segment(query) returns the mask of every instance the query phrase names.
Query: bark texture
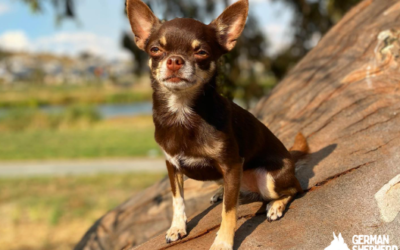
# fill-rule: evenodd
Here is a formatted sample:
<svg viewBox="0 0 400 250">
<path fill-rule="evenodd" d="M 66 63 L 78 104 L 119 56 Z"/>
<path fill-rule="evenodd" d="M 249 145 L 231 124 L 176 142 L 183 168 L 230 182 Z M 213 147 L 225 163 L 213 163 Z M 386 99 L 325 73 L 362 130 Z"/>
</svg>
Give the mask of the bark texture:
<svg viewBox="0 0 400 250">
<path fill-rule="evenodd" d="M 306 135 L 312 152 L 308 157 L 297 164 L 296 173 L 306 193 L 292 202 L 283 219 L 268 224 L 265 215 L 265 204 L 257 202 L 241 205 L 239 209 L 239 220 L 235 241 L 235 249 L 325 249 L 333 239 L 332 232 L 341 233 L 349 248 L 353 246 L 352 235 L 389 235 L 391 245 L 400 245 L 400 137 L 400 2 L 393 0 L 365 0 L 350 11 L 288 75 L 269 95 L 261 100 L 253 112 L 262 121 L 283 141 L 286 146 L 290 147 L 296 134 L 301 131 Z M 201 212 L 189 221 L 187 238 L 167 246 L 164 239 L 164 231 L 168 228 L 169 218 L 158 222 L 155 215 L 149 215 L 149 211 L 157 208 L 157 204 L 146 202 L 160 192 L 164 198 L 168 185 L 164 182 L 153 188 L 152 196 L 148 197 L 149 190 L 134 198 L 122 207 L 124 216 L 119 219 L 125 226 L 136 227 L 134 231 L 118 225 L 104 230 L 99 226 L 106 221 L 107 215 L 96 224 L 76 249 L 119 249 L 124 246 L 130 247 L 160 233 L 160 235 L 137 247 L 139 249 L 209 249 L 221 222 L 221 205 L 207 208 L 206 189 L 212 191 L 214 187 L 207 189 L 200 188 L 191 195 L 202 197 L 190 213 Z M 172 215 L 169 199 L 155 214 L 165 217 Z M 154 218 L 158 230 L 138 222 L 143 218 Z M 92 247 L 87 242 L 96 242 L 107 241 L 107 247 L 101 248 Z M 112 213 L 118 214 L 118 209 Z"/>
</svg>

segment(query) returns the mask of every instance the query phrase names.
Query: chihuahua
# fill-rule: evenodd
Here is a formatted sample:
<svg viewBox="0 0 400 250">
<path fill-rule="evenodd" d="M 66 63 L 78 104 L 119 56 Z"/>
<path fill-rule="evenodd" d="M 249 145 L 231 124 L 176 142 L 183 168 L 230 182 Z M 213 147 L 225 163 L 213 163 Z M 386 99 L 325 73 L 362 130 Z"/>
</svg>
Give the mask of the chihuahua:
<svg viewBox="0 0 400 250">
<path fill-rule="evenodd" d="M 216 238 L 211 246 L 212 250 L 233 249 L 239 193 L 255 193 L 267 201 L 267 220 L 273 221 L 282 217 L 287 205 L 302 189 L 295 175 L 295 161 L 308 152 L 307 143 L 303 135 L 299 134 L 295 140 L 295 146 L 289 152 L 277 137 L 262 123 L 250 113 L 219 94 L 216 90 L 217 62 L 220 57 L 233 49 L 245 26 L 249 7 L 248 0 L 240 0 L 230 6 L 216 19 L 207 25 L 193 19 L 178 18 L 162 23 L 141 0 L 127 0 L 126 9 L 135 38 L 136 45 L 150 55 L 148 64 L 151 71 L 151 82 L 153 90 L 153 118 L 155 126 L 155 139 L 164 152 L 173 196 L 173 217 L 172 224 L 166 235 L 167 244 L 187 236 L 184 197 L 184 185 L 183 176 L 202 181 L 218 181 L 223 184 L 219 191 L 211 198 L 211 203 L 223 198 L 222 213 L 222 222 Z"/>
</svg>

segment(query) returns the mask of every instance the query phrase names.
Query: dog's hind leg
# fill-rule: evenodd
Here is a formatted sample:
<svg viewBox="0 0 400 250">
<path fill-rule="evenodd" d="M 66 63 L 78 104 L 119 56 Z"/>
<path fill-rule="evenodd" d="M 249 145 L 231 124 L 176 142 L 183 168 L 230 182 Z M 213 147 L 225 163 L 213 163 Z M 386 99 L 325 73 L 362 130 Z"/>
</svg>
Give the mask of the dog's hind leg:
<svg viewBox="0 0 400 250">
<path fill-rule="evenodd" d="M 282 217 L 288 203 L 293 200 L 296 194 L 299 192 L 295 186 L 292 187 L 288 187 L 284 189 L 277 188 L 276 182 L 270 173 L 267 173 L 266 182 L 266 188 L 268 193 L 267 200 L 272 200 L 268 204 L 266 209 L 267 213 L 267 219 L 269 222 L 277 220 Z"/>
<path fill-rule="evenodd" d="M 290 195 L 282 197 L 276 200 L 270 201 L 267 206 L 266 211 L 267 209 L 267 219 L 269 222 L 277 220 L 282 217 L 288 203 L 293 199 L 295 194 L 294 195 Z"/>
<path fill-rule="evenodd" d="M 252 172 L 247 181 L 248 183 L 252 180 L 257 183 L 258 191 L 263 199 L 264 200 L 269 202 L 266 209 L 268 221 L 273 221 L 277 220 L 282 217 L 286 209 L 288 203 L 293 200 L 297 193 L 303 192 L 299 183 L 294 174 L 293 163 L 289 160 L 285 160 L 284 163 L 285 165 L 281 168 L 274 171 L 269 172 L 265 169 L 260 168 Z M 252 192 L 256 191 L 254 186 Z M 248 187 L 250 184 L 247 184 Z"/>
<path fill-rule="evenodd" d="M 170 228 L 166 234 L 166 242 L 168 243 L 179 240 L 187 235 L 186 228 L 186 224 L 187 218 L 185 213 L 184 194 L 184 187 L 183 174 L 171 163 L 167 160 L 167 166 L 173 197 L 173 215 L 172 224 Z"/>
<path fill-rule="evenodd" d="M 223 185 L 223 181 L 222 179 L 218 181 L 215 182 L 220 185 L 220 186 L 216 192 L 210 199 L 210 203 L 213 204 L 217 203 L 218 202 L 223 200 L 224 189 Z"/>
<path fill-rule="evenodd" d="M 274 172 L 267 173 L 266 184 L 268 192 L 272 199 L 267 206 L 267 220 L 271 222 L 277 220 L 282 217 L 286 209 L 288 203 L 293 200 L 297 193 L 302 193 L 302 189 L 299 182 L 295 176 L 294 169 L 294 165 L 292 161 L 288 160 L 284 160 L 284 164 L 285 164 L 283 168 Z"/>
</svg>

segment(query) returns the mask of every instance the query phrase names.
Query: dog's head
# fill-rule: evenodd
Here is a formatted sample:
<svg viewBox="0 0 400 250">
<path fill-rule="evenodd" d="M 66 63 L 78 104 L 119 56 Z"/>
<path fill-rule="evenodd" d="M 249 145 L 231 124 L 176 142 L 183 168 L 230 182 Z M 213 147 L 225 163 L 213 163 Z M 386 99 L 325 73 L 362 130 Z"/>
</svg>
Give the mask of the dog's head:
<svg viewBox="0 0 400 250">
<path fill-rule="evenodd" d="M 177 18 L 170 21 L 161 22 L 141 0 L 127 0 L 127 12 L 135 39 L 136 45 L 150 55 L 149 66 L 153 77 L 163 86 L 169 91 L 173 92 L 186 90 L 198 87 L 208 82 L 216 72 L 216 64 L 219 57 L 225 53 L 233 49 L 237 40 L 244 28 L 248 13 L 248 0 L 240 0 L 226 9 L 219 17 L 208 25 L 202 23 L 193 19 L 183 18 Z"/>
</svg>

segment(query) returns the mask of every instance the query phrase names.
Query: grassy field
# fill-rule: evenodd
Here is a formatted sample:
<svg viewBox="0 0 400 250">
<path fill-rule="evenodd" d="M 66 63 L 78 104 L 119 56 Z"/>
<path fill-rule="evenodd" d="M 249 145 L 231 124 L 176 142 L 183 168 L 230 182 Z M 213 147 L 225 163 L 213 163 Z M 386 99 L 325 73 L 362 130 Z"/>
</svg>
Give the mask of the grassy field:
<svg viewBox="0 0 400 250">
<path fill-rule="evenodd" d="M 16 84 L 16 86 L 0 86 L 0 107 L 34 107 L 50 105 L 92 104 L 117 103 L 130 103 L 147 101 L 151 99 L 151 88 L 147 80 L 142 83 L 127 87 L 108 85 L 93 84 L 91 85 L 65 85 L 57 86 Z"/>
<path fill-rule="evenodd" d="M 81 159 L 96 158 L 129 157 L 156 156 L 161 155 L 159 148 L 154 139 L 154 127 L 151 116 L 117 118 L 108 120 L 90 121 L 77 119 L 72 125 L 69 123 L 60 123 L 57 127 L 49 128 L 48 125 L 39 124 L 45 119 L 39 119 L 38 124 L 34 125 L 30 124 L 28 127 L 17 130 L 7 130 L 7 126 L 2 132 L 0 122 L 0 160 L 26 160 L 49 159 Z M 26 119 L 22 119 L 22 124 L 27 122 Z M 17 122 L 21 120 L 17 118 Z"/>
<path fill-rule="evenodd" d="M 92 176 L 78 177 L 36 178 L 0 179 L 0 243 L 1 249 L 10 250 L 57 250 L 72 249 L 90 226 L 101 216 L 136 193 L 163 178 L 163 174 L 104 174 Z"/>
</svg>

